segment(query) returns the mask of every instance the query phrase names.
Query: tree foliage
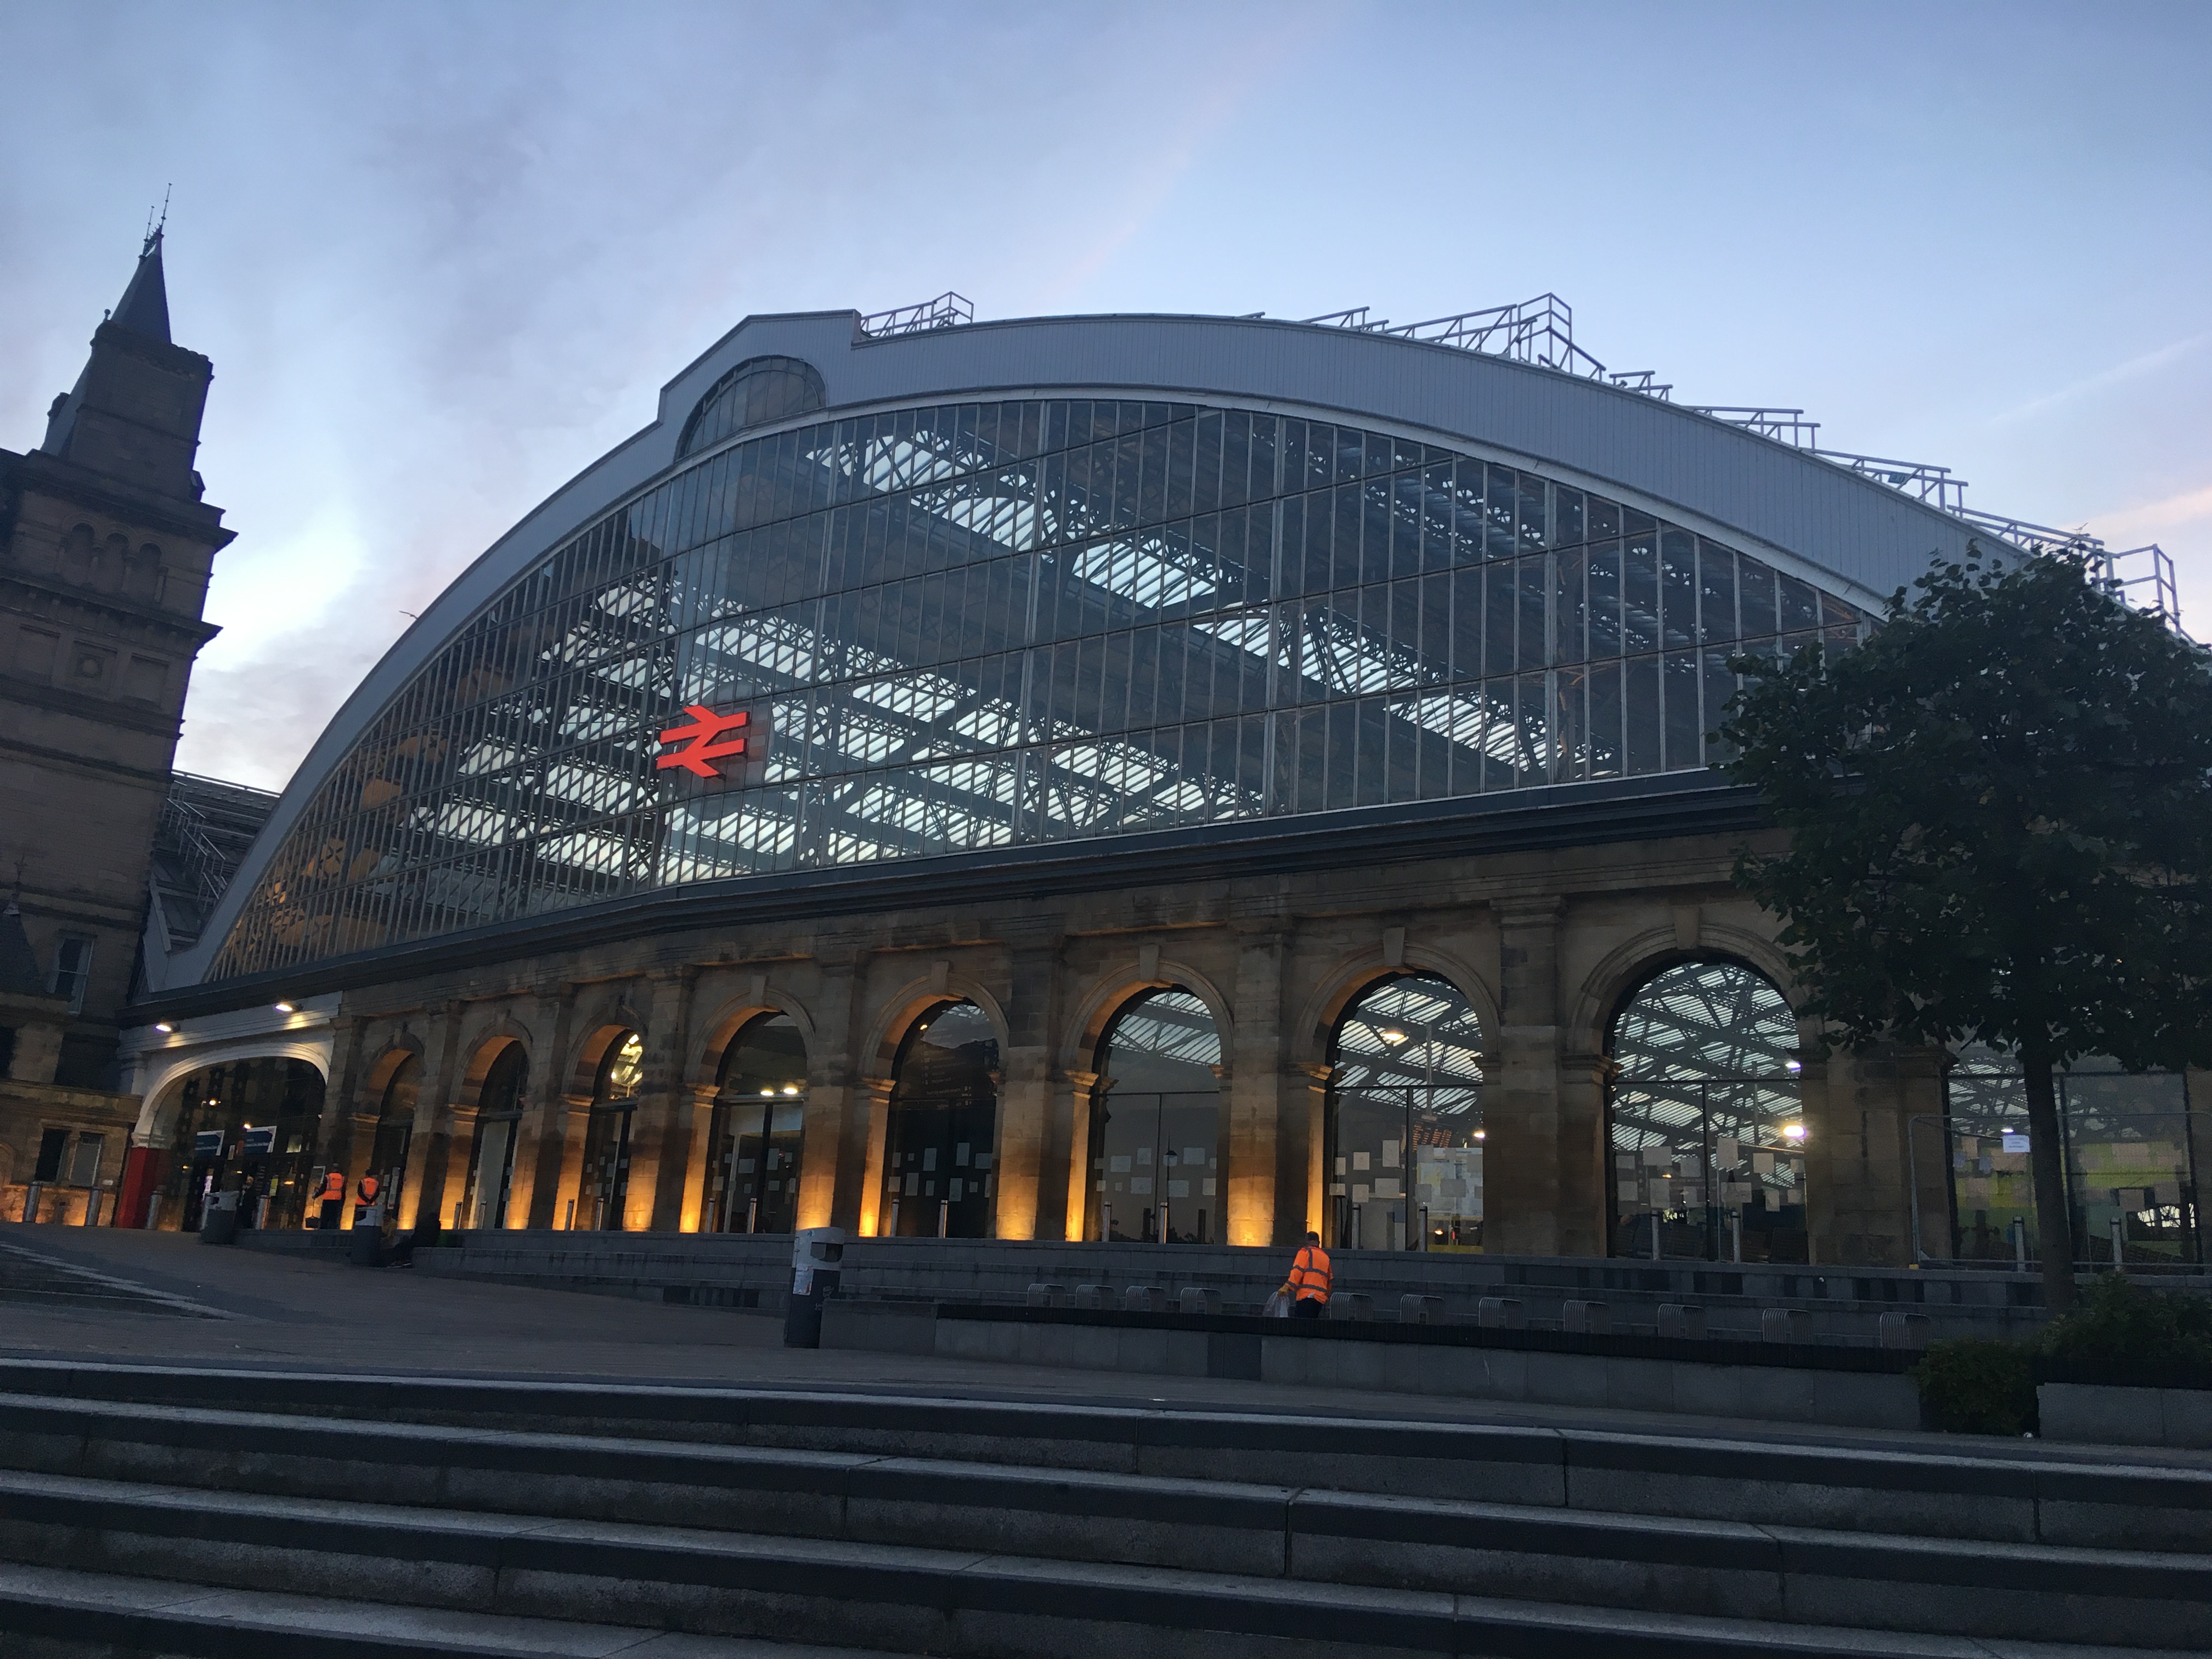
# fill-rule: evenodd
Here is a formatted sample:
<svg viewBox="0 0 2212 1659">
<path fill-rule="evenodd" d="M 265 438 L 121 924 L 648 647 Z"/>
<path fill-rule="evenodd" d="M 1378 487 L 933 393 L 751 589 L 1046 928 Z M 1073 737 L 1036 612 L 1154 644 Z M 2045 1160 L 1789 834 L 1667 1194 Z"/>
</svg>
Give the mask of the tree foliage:
<svg viewBox="0 0 2212 1659">
<path fill-rule="evenodd" d="M 2212 657 L 2111 593 L 2081 557 L 2049 556 L 1997 561 L 1972 550 L 1893 595 L 1882 623 L 1854 648 L 1831 656 L 1808 647 L 1787 662 L 1739 659 L 1747 679 L 1720 732 L 1735 751 L 1729 775 L 1759 788 L 1771 818 L 1790 833 L 1786 852 L 1739 860 L 1737 881 L 1782 918 L 1810 1015 L 1844 1043 L 1979 1042 L 2015 1052 L 2027 1075 L 2040 1242 L 2050 1301 L 2070 1306 L 2073 1286 L 2051 1073 L 2079 1055 L 2108 1054 L 2130 1069 L 2212 1063 Z"/>
</svg>

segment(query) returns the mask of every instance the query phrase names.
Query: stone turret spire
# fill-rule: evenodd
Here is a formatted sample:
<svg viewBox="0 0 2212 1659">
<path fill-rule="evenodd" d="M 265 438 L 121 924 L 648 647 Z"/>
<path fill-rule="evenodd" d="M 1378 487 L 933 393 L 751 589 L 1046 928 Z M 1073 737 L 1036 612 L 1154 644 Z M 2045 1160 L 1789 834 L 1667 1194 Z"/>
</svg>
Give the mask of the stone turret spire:
<svg viewBox="0 0 2212 1659">
<path fill-rule="evenodd" d="M 210 368 L 207 359 L 172 342 L 163 264 L 163 228 L 157 225 L 149 234 L 118 307 L 97 327 L 86 366 L 72 391 L 54 399 L 40 451 L 155 494 L 197 502 L 202 490 L 193 462 Z"/>
<path fill-rule="evenodd" d="M 148 235 L 132 276 L 110 320 L 118 326 L 164 343 L 172 343 L 162 260 L 163 227 L 157 226 Z"/>
</svg>

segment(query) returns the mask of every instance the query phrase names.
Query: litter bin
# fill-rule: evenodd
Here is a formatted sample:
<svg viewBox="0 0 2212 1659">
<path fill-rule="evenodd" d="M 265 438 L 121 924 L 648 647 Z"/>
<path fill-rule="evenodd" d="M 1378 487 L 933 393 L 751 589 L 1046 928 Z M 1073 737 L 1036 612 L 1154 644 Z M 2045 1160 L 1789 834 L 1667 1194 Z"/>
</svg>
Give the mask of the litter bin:
<svg viewBox="0 0 2212 1659">
<path fill-rule="evenodd" d="M 382 1263 L 384 1211 L 380 1202 L 358 1207 L 349 1240 L 349 1256 L 351 1265 L 371 1267 L 380 1267 Z"/>
<path fill-rule="evenodd" d="M 823 1304 L 837 1289 L 841 1278 L 841 1263 L 845 1236 L 841 1228 L 825 1227 L 799 1231 L 793 1237 L 793 1279 L 786 1318 L 784 1345 L 789 1347 L 819 1348 Z"/>
<path fill-rule="evenodd" d="M 234 1243 L 239 1224 L 240 1193 L 236 1191 L 220 1191 L 207 1194 L 200 1231 L 202 1243 L 228 1245 Z"/>
</svg>

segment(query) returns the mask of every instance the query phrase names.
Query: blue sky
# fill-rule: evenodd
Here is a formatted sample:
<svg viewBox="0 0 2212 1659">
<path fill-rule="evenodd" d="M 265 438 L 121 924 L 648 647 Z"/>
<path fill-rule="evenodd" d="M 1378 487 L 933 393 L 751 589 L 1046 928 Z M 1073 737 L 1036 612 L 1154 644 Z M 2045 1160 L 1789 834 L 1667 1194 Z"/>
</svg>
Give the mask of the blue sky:
<svg viewBox="0 0 2212 1659">
<path fill-rule="evenodd" d="M 957 288 L 988 318 L 1053 311 L 1184 310 L 1301 316 L 1358 305 L 1407 321 L 1556 291 L 1574 307 L 1577 342 L 1616 368 L 1655 368 L 1685 402 L 1802 405 L 1832 447 L 1943 464 L 1970 481 L 1968 505 L 2172 552 L 2194 631 L 2212 631 L 2212 5 L 2195 4 L 699 4 L 693 3 L 0 4 L 0 59 L 16 65 L 0 125 L 0 446 L 27 449 L 128 274 L 147 209 L 173 182 L 167 262 L 175 335 L 216 364 L 200 468 L 240 538 L 221 558 L 179 764 L 275 787 L 354 683 L 436 591 L 527 507 L 651 416 L 659 384 L 749 311 L 890 307 Z"/>
</svg>

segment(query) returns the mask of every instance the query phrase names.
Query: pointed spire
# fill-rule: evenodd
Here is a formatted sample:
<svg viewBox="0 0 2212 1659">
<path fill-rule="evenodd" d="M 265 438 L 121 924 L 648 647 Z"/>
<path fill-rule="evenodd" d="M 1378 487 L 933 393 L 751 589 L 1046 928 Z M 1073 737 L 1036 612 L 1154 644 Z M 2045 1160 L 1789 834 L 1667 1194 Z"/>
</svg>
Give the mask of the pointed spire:
<svg viewBox="0 0 2212 1659">
<path fill-rule="evenodd" d="M 164 343 L 172 343 L 162 260 L 163 226 L 156 224 L 147 237 L 132 277 L 110 319 L 119 326 Z"/>
<path fill-rule="evenodd" d="M 34 951 L 26 933 L 17 898 L 11 896 L 0 917 L 0 992 L 36 995 L 47 994 L 47 987 Z"/>
</svg>

